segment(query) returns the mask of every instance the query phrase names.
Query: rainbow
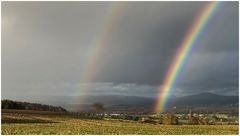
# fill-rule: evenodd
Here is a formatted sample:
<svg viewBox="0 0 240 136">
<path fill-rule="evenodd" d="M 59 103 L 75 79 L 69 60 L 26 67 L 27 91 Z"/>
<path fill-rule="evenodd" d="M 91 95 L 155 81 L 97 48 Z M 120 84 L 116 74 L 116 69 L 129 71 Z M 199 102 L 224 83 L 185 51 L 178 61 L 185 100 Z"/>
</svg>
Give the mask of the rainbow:
<svg viewBox="0 0 240 136">
<path fill-rule="evenodd" d="M 212 1 L 207 4 L 200 13 L 196 17 L 192 25 L 185 36 L 181 44 L 180 43 L 180 47 L 177 51 L 176 55 L 174 57 L 173 61 L 172 61 L 163 81 L 162 85 L 159 88 L 159 92 L 156 103 L 155 102 L 154 111 L 156 113 L 162 113 L 165 109 L 167 105 L 168 101 L 169 98 L 174 91 L 175 86 L 180 73 L 182 71 L 184 64 L 185 66 L 186 61 L 190 54 L 192 50 L 198 41 L 202 33 L 205 29 L 208 23 L 212 17 L 215 13 L 218 6 L 220 2 Z"/>
<path fill-rule="evenodd" d="M 117 26 L 122 14 L 123 14 L 125 2 L 114 2 L 109 5 L 106 14 L 103 20 L 104 20 L 100 25 L 100 31 L 95 35 L 91 45 L 88 50 L 86 54 L 87 55 L 83 65 L 83 69 L 80 74 L 80 85 L 77 90 L 77 95 L 78 97 L 74 101 L 78 104 L 83 102 L 84 98 L 83 94 L 88 92 L 87 88 L 84 84 L 90 83 L 92 80 L 94 76 L 98 61 L 100 61 L 100 57 L 104 49 L 109 44 L 107 44 L 110 38 L 111 40 L 111 35 L 113 31 Z M 78 109 L 81 107 L 77 106 L 79 107 L 73 107 Z"/>
</svg>

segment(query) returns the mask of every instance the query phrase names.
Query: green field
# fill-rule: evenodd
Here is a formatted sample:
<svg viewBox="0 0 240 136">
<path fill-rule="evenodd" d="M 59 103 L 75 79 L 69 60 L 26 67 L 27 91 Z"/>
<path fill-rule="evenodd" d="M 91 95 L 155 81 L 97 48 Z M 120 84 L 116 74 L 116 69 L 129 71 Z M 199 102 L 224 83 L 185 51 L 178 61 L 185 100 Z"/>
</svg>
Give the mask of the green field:
<svg viewBox="0 0 240 136">
<path fill-rule="evenodd" d="M 2 113 L 2 134 L 6 135 L 9 134 L 21 134 L 19 135 L 26 134 L 74 134 L 72 135 L 79 134 L 150 134 L 148 135 L 155 134 L 234 134 L 238 134 L 238 125 L 161 125 L 147 124 L 143 124 L 136 122 L 125 121 L 117 120 L 104 120 L 86 119 L 80 118 L 76 116 L 66 115 L 48 115 L 26 114 L 22 114 L 16 113 L 18 114 L 8 113 Z"/>
</svg>

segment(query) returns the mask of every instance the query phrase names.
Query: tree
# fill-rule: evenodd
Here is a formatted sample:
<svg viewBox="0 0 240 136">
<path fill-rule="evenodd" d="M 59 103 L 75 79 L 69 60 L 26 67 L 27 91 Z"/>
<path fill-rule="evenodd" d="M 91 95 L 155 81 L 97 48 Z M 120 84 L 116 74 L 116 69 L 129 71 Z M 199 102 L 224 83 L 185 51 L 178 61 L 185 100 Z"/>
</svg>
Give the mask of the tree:
<svg viewBox="0 0 240 136">
<path fill-rule="evenodd" d="M 2 100 L 2 101 L 1 105 L 2 104 L 1 108 L 4 109 L 20 109 L 21 108 L 16 102 L 9 100 Z"/>
<path fill-rule="evenodd" d="M 96 112 L 96 113 L 100 113 L 104 111 L 105 110 L 103 104 L 98 102 L 99 103 L 95 103 L 94 102 L 93 107 Z"/>
</svg>

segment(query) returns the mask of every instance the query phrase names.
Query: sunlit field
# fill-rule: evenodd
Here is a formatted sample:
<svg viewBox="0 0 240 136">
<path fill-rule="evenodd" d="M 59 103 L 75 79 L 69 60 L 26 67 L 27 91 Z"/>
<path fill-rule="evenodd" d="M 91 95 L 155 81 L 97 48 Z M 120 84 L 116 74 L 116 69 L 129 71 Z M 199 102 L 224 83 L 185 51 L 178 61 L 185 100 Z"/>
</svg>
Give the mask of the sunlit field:
<svg viewBox="0 0 240 136">
<path fill-rule="evenodd" d="M 67 115 L 40 115 L 28 114 L 24 114 L 2 113 L 2 134 L 6 135 L 7 134 L 67 134 L 238 134 L 238 125 L 164 125 L 144 124 L 137 122 L 133 121 L 113 120 L 109 120 L 105 119 L 101 120 L 91 119 L 84 119 L 77 116 Z"/>
</svg>

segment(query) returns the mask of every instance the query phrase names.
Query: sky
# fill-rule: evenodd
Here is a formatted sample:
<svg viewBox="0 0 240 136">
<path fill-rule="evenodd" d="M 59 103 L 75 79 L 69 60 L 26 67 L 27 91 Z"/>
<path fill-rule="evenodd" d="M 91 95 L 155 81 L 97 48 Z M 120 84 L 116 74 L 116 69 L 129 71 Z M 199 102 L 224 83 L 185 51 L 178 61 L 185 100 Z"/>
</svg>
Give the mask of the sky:
<svg viewBox="0 0 240 136">
<path fill-rule="evenodd" d="M 166 72 L 170 64 L 186 33 L 197 16 L 202 9 L 207 3 L 205 2 L 2 2 L 2 95 L 2 99 L 12 99 L 17 100 L 32 99 L 45 100 L 51 96 L 51 98 L 59 96 L 104 95 L 120 95 L 154 97 L 158 94 L 158 89 L 165 77 Z M 238 40 L 239 21 L 238 2 L 222 2 L 218 8 L 215 15 L 211 19 L 191 54 L 181 73 L 176 85 L 174 96 L 182 96 L 207 92 L 224 95 L 238 95 L 239 65 L 239 47 Z M 99 45 L 98 41 L 105 36 L 104 43 L 100 46 L 96 62 L 90 59 L 94 54 L 93 48 Z M 86 68 L 89 61 L 95 65 Z M 88 80 L 83 80 L 88 76 L 92 77 Z"/>
</svg>

